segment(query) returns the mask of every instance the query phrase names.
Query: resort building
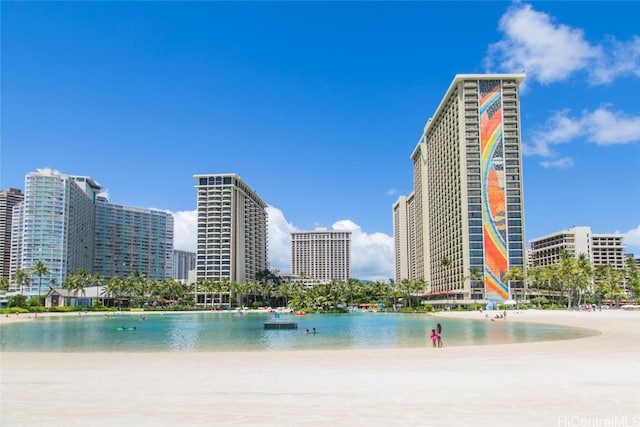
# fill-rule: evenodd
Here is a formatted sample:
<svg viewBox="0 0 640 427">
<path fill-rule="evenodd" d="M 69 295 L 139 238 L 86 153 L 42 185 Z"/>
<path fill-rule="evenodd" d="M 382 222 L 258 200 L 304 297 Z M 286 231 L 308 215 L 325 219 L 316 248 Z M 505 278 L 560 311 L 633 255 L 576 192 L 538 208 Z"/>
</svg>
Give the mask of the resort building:
<svg viewBox="0 0 640 427">
<path fill-rule="evenodd" d="M 594 268 L 603 265 L 610 265 L 613 269 L 623 270 L 625 266 L 623 235 L 618 233 L 594 234 L 589 226 L 579 226 L 560 231 L 530 240 L 531 267 L 539 266 L 543 267 L 560 263 L 561 253 L 566 252 L 577 258 L 582 254 L 586 255 Z"/>
<path fill-rule="evenodd" d="M 68 274 L 81 268 L 91 273 L 93 266 L 95 210 L 95 199 L 101 188 L 92 178 L 67 175 L 51 169 L 41 169 L 26 175 L 24 201 L 14 207 L 13 216 L 11 258 L 11 277 L 18 269 L 32 273 L 33 268 L 39 260 L 44 264 L 49 273 L 36 279 L 32 277 L 30 285 L 22 288 L 22 294 L 33 296 L 46 292 L 49 285 L 60 285 Z"/>
<path fill-rule="evenodd" d="M 196 261 L 196 278 L 217 281 L 227 280 L 231 282 L 240 283 L 255 279 L 257 273 L 267 269 L 267 219 L 266 204 L 237 174 L 208 174 L 204 175 L 195 175 L 197 195 L 197 238 Z"/>
<path fill-rule="evenodd" d="M 351 276 L 351 231 L 328 230 L 321 227 L 313 231 L 299 231 L 291 233 L 291 271 L 293 275 L 302 277 L 303 281 L 309 283 L 324 283 L 334 280 L 340 282 L 347 281 Z"/>
<path fill-rule="evenodd" d="M 96 204 L 95 245 L 95 259 L 93 269 L 94 273 L 99 273 L 103 278 L 108 279 L 115 277 L 125 278 L 138 271 L 145 279 L 165 280 L 173 277 L 173 252 L 174 222 L 173 215 L 165 211 L 132 207 L 108 203 L 105 199 L 99 198 Z"/>
<path fill-rule="evenodd" d="M 100 273 L 106 280 L 116 276 L 123 278 L 136 271 L 146 278 L 155 279 L 171 278 L 172 274 L 173 216 L 165 212 L 109 204 L 103 197 L 99 196 L 102 187 L 90 177 L 68 175 L 52 169 L 41 169 L 26 175 L 24 200 L 13 207 L 11 243 L 11 277 L 19 269 L 25 271 L 31 280 L 30 285 L 22 286 L 22 293 L 28 296 L 45 295 L 50 286 L 60 287 L 69 274 L 83 269 L 89 274 Z M 48 270 L 48 274 L 38 277 L 33 273 L 33 268 L 40 260 Z"/>
<path fill-rule="evenodd" d="M 428 121 L 411 157 L 413 164 L 413 191 L 409 197 L 400 197 L 393 207 L 396 280 L 425 280 L 428 286 L 427 297 L 437 302 L 463 305 L 482 300 L 504 301 L 522 293 L 523 289 L 512 289 L 503 276 L 513 267 L 525 268 L 523 193 L 519 85 L 524 78 L 523 74 L 473 74 L 456 75 L 435 113 Z M 478 272 L 482 279 L 470 280 L 471 272 Z"/>
<path fill-rule="evenodd" d="M 10 278 L 10 266 L 12 221 L 13 213 L 13 207 L 23 200 L 24 196 L 20 189 L 9 188 L 5 190 L 0 191 L 0 277 Z"/>
<path fill-rule="evenodd" d="M 173 278 L 186 284 L 189 283 L 189 273 L 195 270 L 196 256 L 195 252 L 192 252 L 174 249 L 173 254 Z"/>
</svg>

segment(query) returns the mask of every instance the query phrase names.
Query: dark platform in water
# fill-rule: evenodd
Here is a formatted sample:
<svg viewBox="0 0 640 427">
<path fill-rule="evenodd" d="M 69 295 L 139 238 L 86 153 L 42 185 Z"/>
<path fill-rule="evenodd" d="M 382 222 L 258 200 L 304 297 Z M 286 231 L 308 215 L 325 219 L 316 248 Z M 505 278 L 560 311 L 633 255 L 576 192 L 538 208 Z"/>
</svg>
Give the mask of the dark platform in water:
<svg viewBox="0 0 640 427">
<path fill-rule="evenodd" d="M 272 320 L 270 321 L 266 321 L 264 324 L 264 329 L 297 329 L 297 324 L 296 322 L 284 321 L 276 320 Z"/>
</svg>

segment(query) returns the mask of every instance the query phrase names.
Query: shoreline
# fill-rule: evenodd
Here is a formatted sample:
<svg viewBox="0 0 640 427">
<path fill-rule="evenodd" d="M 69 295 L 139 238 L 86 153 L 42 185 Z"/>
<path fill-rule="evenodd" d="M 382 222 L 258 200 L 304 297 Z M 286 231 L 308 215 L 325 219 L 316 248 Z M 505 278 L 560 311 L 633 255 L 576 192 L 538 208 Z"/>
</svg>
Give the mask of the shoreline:
<svg viewBox="0 0 640 427">
<path fill-rule="evenodd" d="M 615 419 L 629 426 L 640 424 L 640 313 L 615 310 L 593 312 L 510 310 L 506 319 L 495 320 L 553 324 L 597 330 L 598 335 L 568 340 L 433 348 L 248 352 L 146 353 L 22 353 L 0 352 L 0 424 L 4 426 L 75 425 L 107 426 L 286 425 L 450 425 L 459 426 L 534 425 L 538 426 L 581 425 Z M 432 317 L 484 318 L 486 312 L 438 312 Z"/>
</svg>

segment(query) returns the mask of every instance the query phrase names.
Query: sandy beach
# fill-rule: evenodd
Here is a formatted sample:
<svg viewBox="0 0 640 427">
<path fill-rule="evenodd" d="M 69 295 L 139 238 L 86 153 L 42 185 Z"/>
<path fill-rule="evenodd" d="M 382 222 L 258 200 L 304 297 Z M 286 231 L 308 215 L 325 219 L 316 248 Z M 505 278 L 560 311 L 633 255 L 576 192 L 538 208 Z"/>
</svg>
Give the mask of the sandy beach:
<svg viewBox="0 0 640 427">
<path fill-rule="evenodd" d="M 617 310 L 590 312 L 549 311 L 530 310 L 508 314 L 506 322 L 523 321 L 582 327 L 599 331 L 599 335 L 571 340 L 501 345 L 381 350 L 232 352 L 210 353 L 16 353 L 2 349 L 0 356 L 0 423 L 3 427 L 22 426 L 194 426 L 225 425 L 248 426 L 330 425 L 541 426 L 640 426 L 640 313 Z M 437 314 L 437 316 L 484 318 L 479 312 Z M 2 318 L 0 329 L 12 327 L 13 318 Z"/>
</svg>

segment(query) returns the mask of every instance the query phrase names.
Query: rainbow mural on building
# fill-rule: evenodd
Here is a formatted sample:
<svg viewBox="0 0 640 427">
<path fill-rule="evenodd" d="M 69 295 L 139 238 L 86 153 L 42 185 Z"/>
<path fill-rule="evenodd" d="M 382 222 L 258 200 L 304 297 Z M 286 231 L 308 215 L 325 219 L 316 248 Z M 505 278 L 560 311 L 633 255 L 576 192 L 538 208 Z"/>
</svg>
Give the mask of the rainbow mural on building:
<svg viewBox="0 0 640 427">
<path fill-rule="evenodd" d="M 484 271 L 486 294 L 487 299 L 505 300 L 509 298 L 509 292 L 508 285 L 502 279 L 508 268 L 505 190 L 505 174 L 504 163 L 502 99 L 501 82 L 497 81 L 480 81 L 480 111 L 482 195 L 483 237 L 484 260 L 485 266 Z"/>
</svg>

